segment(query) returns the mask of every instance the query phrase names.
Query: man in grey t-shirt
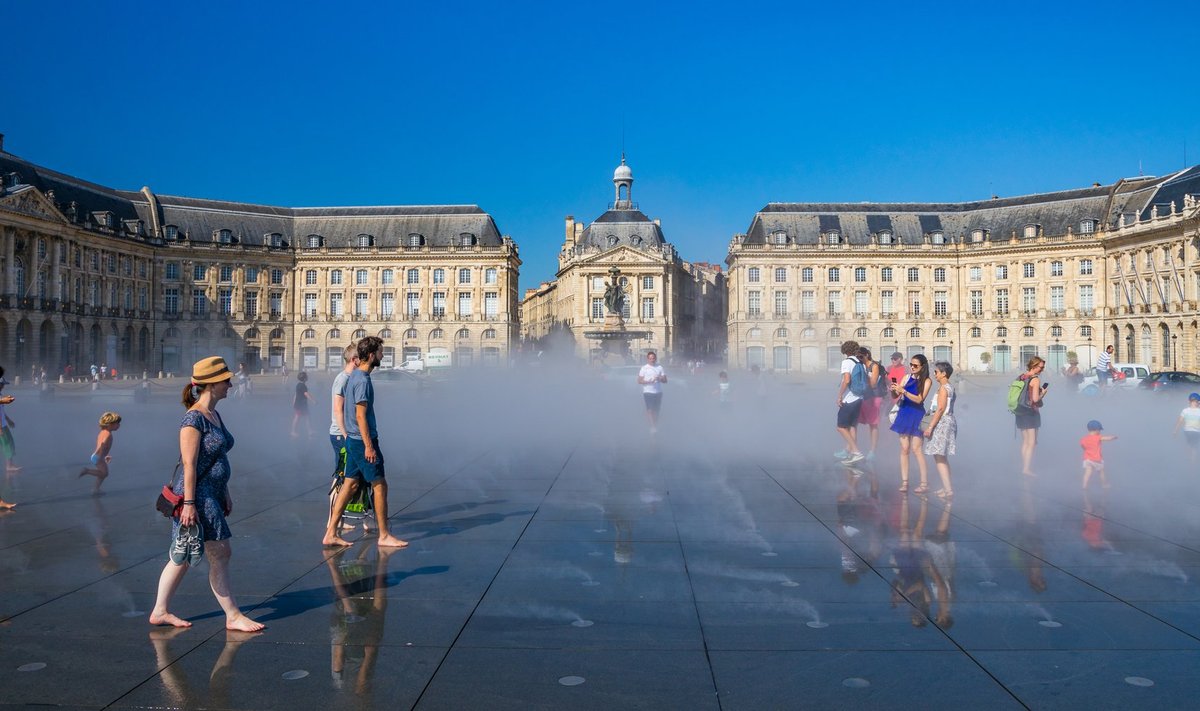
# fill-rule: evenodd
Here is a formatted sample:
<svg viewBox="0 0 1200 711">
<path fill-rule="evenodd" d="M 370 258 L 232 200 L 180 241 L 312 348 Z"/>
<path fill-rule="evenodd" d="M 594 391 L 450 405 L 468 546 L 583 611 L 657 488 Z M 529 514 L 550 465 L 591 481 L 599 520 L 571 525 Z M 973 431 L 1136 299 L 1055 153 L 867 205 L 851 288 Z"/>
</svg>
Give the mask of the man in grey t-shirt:
<svg viewBox="0 0 1200 711">
<path fill-rule="evenodd" d="M 379 529 L 378 547 L 404 548 L 408 543 L 391 535 L 388 529 L 387 486 L 384 470 L 384 460 L 379 444 L 374 409 L 374 391 L 370 374 L 381 362 L 383 341 L 377 337 L 368 336 L 357 343 L 358 366 L 350 373 L 344 389 L 344 424 L 346 455 L 346 467 L 345 476 L 348 484 L 353 480 L 356 486 L 342 486 L 333 505 L 333 511 L 342 511 L 358 485 L 370 485 Z M 323 543 L 329 546 L 347 546 L 351 544 L 336 534 L 332 515 Z"/>
</svg>

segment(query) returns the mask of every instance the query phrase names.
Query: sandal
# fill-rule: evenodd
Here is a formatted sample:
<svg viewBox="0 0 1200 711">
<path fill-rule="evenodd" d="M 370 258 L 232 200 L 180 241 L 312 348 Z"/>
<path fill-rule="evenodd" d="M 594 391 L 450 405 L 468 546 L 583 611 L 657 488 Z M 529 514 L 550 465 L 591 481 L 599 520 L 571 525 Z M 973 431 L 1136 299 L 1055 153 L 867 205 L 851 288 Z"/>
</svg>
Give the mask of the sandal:
<svg viewBox="0 0 1200 711">
<path fill-rule="evenodd" d="M 952 490 L 940 489 L 936 492 L 936 496 L 943 499 L 948 499 L 953 498 L 954 494 Z"/>
<path fill-rule="evenodd" d="M 897 489 L 901 493 L 907 493 L 909 489 L 908 484 L 907 482 L 903 482 L 899 488 Z"/>
<path fill-rule="evenodd" d="M 928 486 L 925 484 L 920 484 L 917 488 L 913 490 L 913 493 L 918 495 L 927 494 L 928 492 Z"/>
</svg>

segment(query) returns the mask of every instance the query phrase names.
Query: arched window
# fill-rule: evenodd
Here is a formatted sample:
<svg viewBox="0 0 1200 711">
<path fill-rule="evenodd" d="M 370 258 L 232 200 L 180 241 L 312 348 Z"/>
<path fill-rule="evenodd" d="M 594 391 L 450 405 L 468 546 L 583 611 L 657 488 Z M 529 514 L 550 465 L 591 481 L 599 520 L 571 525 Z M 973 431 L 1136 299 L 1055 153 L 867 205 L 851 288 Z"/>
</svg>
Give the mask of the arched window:
<svg viewBox="0 0 1200 711">
<path fill-rule="evenodd" d="M 1008 335 L 1006 327 L 998 327 L 996 330 L 996 338 L 1006 338 Z"/>
<path fill-rule="evenodd" d="M 407 237 L 407 247 L 420 247 L 423 243 L 423 236 L 419 234 L 415 233 L 410 233 Z"/>
<path fill-rule="evenodd" d="M 1093 334 L 1093 328 L 1089 325 L 1084 325 L 1080 327 L 1080 335 L 1083 337 L 1091 337 Z"/>
<path fill-rule="evenodd" d="M 382 339 L 388 339 L 392 338 L 392 333 L 390 329 L 384 328 L 379 332 L 378 337 Z"/>
<path fill-rule="evenodd" d="M 309 328 L 302 331 L 302 339 L 316 339 L 316 334 L 315 329 Z"/>
<path fill-rule="evenodd" d="M 807 327 L 802 330 L 800 336 L 803 339 L 808 340 L 815 339 L 816 335 L 815 329 L 811 327 Z"/>
<path fill-rule="evenodd" d="M 482 337 L 486 340 L 490 340 L 495 339 L 497 334 L 495 329 L 489 328 L 483 332 Z"/>
<path fill-rule="evenodd" d="M 1050 336 L 1057 338 L 1062 337 L 1063 333 L 1063 328 L 1060 326 L 1052 326 L 1050 330 Z"/>
<path fill-rule="evenodd" d="M 455 337 L 459 340 L 468 340 L 470 337 L 470 333 L 468 329 L 464 328 L 458 330 Z"/>
<path fill-rule="evenodd" d="M 859 327 L 861 328 L 856 329 L 855 334 L 854 334 L 856 338 L 864 338 L 868 337 L 869 333 L 868 329 L 864 327 Z"/>
<path fill-rule="evenodd" d="M 789 337 L 789 332 L 787 328 L 782 327 L 775 330 L 774 337 L 780 339 L 785 339 Z"/>
<path fill-rule="evenodd" d="M 973 327 L 969 330 L 969 336 L 972 338 L 982 338 L 982 329 L 977 326 Z"/>
<path fill-rule="evenodd" d="M 332 328 L 327 334 L 327 338 L 331 340 L 341 338 L 340 329 L 336 328 Z"/>
<path fill-rule="evenodd" d="M 895 331 L 894 327 L 887 326 L 883 329 L 881 333 L 881 337 L 885 339 L 895 339 Z"/>
<path fill-rule="evenodd" d="M 363 339 L 367 336 L 367 332 L 361 328 L 354 331 L 352 335 L 352 339 L 356 341 Z"/>
<path fill-rule="evenodd" d="M 828 337 L 834 339 L 842 337 L 842 331 L 839 327 L 835 327 L 830 329 L 828 333 Z"/>
<path fill-rule="evenodd" d="M 1035 329 L 1031 326 L 1026 326 L 1022 328 L 1022 333 L 1023 337 L 1033 337 L 1035 334 Z"/>
<path fill-rule="evenodd" d="M 306 237 L 306 246 L 309 248 L 319 248 L 321 245 L 321 236 L 316 234 L 311 234 Z"/>
<path fill-rule="evenodd" d="M 747 337 L 750 339 L 760 339 L 762 336 L 762 332 L 761 328 L 755 327 L 748 330 Z"/>
<path fill-rule="evenodd" d="M 930 233 L 930 240 L 932 244 L 937 245 L 944 245 L 946 242 L 944 232 L 940 231 L 934 231 Z"/>
<path fill-rule="evenodd" d="M 909 330 L 908 334 L 909 338 L 914 339 L 921 337 L 921 331 L 919 327 L 914 327 Z"/>
<path fill-rule="evenodd" d="M 430 334 L 430 338 L 436 340 L 444 338 L 444 332 L 442 328 L 439 327 L 432 330 Z"/>
<path fill-rule="evenodd" d="M 418 331 L 414 328 L 410 328 L 405 331 L 404 336 L 405 339 L 414 339 L 418 337 Z"/>
<path fill-rule="evenodd" d="M 943 339 L 948 337 L 948 329 L 944 327 L 940 327 L 935 330 L 935 338 Z"/>
<path fill-rule="evenodd" d="M 883 230 L 878 233 L 878 241 L 880 245 L 892 245 L 894 240 L 893 233 L 889 230 Z"/>
</svg>

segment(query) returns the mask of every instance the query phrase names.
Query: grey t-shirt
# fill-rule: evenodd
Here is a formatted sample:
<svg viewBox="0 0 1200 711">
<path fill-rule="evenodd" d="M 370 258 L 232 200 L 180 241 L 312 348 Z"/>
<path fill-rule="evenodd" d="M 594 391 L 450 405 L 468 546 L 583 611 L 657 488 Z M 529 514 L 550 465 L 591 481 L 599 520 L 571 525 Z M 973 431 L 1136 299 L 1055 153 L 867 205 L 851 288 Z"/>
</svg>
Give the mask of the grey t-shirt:
<svg viewBox="0 0 1200 711">
<path fill-rule="evenodd" d="M 336 415 L 336 402 L 335 398 L 338 396 L 345 396 L 345 388 L 349 375 L 343 371 L 336 375 L 331 388 L 331 423 L 329 433 L 332 436 L 344 436 L 338 425 Z"/>
<path fill-rule="evenodd" d="M 370 438 L 374 439 L 378 437 L 373 406 L 374 395 L 373 386 L 370 375 L 360 369 L 356 368 L 349 375 L 344 392 L 344 413 L 347 437 L 362 440 L 364 436 L 359 430 L 356 414 L 356 405 L 360 403 L 366 403 L 366 419 Z"/>
</svg>

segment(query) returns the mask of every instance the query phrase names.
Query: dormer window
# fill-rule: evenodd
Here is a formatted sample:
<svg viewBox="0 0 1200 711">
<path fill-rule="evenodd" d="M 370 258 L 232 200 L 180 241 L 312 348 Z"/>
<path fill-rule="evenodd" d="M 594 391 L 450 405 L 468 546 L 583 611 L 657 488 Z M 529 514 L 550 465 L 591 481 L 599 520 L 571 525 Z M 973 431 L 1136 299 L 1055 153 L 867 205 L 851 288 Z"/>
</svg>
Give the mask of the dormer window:
<svg viewBox="0 0 1200 711">
<path fill-rule="evenodd" d="M 374 239 L 372 235 L 366 234 L 358 234 L 356 240 L 356 244 L 357 248 L 368 248 L 372 246 Z"/>
<path fill-rule="evenodd" d="M 984 229 L 973 229 L 970 234 L 971 243 L 983 243 L 987 238 L 988 231 Z"/>
<path fill-rule="evenodd" d="M 885 230 L 878 233 L 878 243 L 881 245 L 892 245 L 894 240 L 893 233 L 889 230 Z"/>
<path fill-rule="evenodd" d="M 639 245 L 642 243 L 642 239 L 640 235 L 633 235 L 629 241 L 634 245 Z"/>
<path fill-rule="evenodd" d="M 99 227 L 106 228 L 112 228 L 113 224 L 113 214 L 107 211 L 98 211 L 92 213 L 93 219 Z"/>
<path fill-rule="evenodd" d="M 264 236 L 264 244 L 265 244 L 271 247 L 283 247 L 283 235 L 280 233 L 269 233 Z"/>
<path fill-rule="evenodd" d="M 1023 233 L 1023 237 L 1027 239 L 1034 238 L 1038 236 L 1040 230 L 1040 226 L 1036 224 L 1029 224 L 1024 226 Z"/>
<path fill-rule="evenodd" d="M 786 245 L 788 241 L 787 233 L 783 231 L 778 231 L 772 234 L 772 240 L 773 244 L 778 245 Z"/>
<path fill-rule="evenodd" d="M 934 231 L 929 234 L 930 242 L 935 245 L 942 245 L 946 244 L 944 232 L 939 230 L 940 231 Z"/>
<path fill-rule="evenodd" d="M 461 247 L 469 247 L 474 245 L 475 241 L 475 235 L 470 233 L 460 233 L 459 243 Z"/>
<path fill-rule="evenodd" d="M 1079 232 L 1082 234 L 1091 234 L 1095 232 L 1096 226 L 1096 220 L 1092 219 L 1083 219 L 1079 225 Z"/>
<path fill-rule="evenodd" d="M 423 242 L 423 236 L 419 234 L 415 233 L 410 233 L 407 237 L 407 247 L 420 247 Z"/>
<path fill-rule="evenodd" d="M 125 228 L 128 233 L 138 236 L 144 236 L 145 232 L 143 220 L 124 220 L 123 223 Z"/>
<path fill-rule="evenodd" d="M 169 241 L 174 241 L 179 239 L 179 234 L 178 227 L 174 225 L 166 225 L 164 228 L 164 238 Z"/>
<path fill-rule="evenodd" d="M 306 237 L 306 247 L 311 249 L 320 248 L 322 244 L 322 237 L 317 234 L 311 234 Z"/>
<path fill-rule="evenodd" d="M 615 246 L 619 241 L 617 235 L 608 235 L 607 239 L 607 243 L 611 246 Z"/>
<path fill-rule="evenodd" d="M 834 230 L 826 233 L 826 243 L 829 245 L 841 245 L 841 237 L 840 232 Z"/>
</svg>

